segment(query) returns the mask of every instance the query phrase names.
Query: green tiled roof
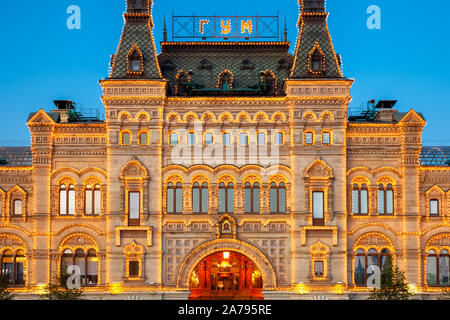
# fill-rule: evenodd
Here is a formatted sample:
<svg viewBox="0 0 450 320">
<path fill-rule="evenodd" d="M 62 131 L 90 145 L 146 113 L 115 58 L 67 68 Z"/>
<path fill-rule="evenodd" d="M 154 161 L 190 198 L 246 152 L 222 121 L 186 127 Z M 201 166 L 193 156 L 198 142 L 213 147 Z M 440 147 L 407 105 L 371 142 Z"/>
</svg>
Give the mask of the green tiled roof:
<svg viewBox="0 0 450 320">
<path fill-rule="evenodd" d="M 122 35 L 120 45 L 114 59 L 111 76 L 111 79 L 127 79 L 131 78 L 144 79 L 161 79 L 161 76 L 159 72 L 152 31 L 150 26 L 148 20 L 144 20 L 137 22 L 136 21 L 130 22 L 126 22 Z M 143 58 L 144 72 L 138 76 L 129 76 L 127 73 L 127 64 L 128 54 L 134 43 L 136 44 L 142 52 Z"/>
<path fill-rule="evenodd" d="M 314 77 L 310 74 L 308 62 L 309 56 L 317 41 L 325 56 L 325 71 L 321 78 L 342 78 L 340 67 L 337 62 L 335 52 L 333 48 L 332 40 L 329 33 L 325 14 L 325 16 L 312 18 L 310 17 L 306 18 L 302 18 L 301 23 L 296 51 L 296 60 L 292 72 L 292 78 L 305 78 Z"/>
<path fill-rule="evenodd" d="M 289 48 L 289 43 L 280 42 L 266 43 L 249 42 L 243 43 L 218 42 L 212 43 L 205 42 L 199 43 L 170 42 L 162 44 L 162 52 L 158 57 L 162 72 L 165 79 L 169 80 L 170 90 L 172 94 L 175 92 L 176 76 L 180 70 L 193 72 L 192 80 L 201 85 L 206 89 L 217 87 L 219 73 L 225 70 L 230 70 L 234 77 L 233 88 L 240 89 L 244 89 L 259 82 L 261 71 L 271 70 L 277 77 L 277 83 L 278 93 L 280 93 L 283 86 L 283 82 L 289 75 L 293 60 L 293 56 L 288 52 Z"/>
</svg>

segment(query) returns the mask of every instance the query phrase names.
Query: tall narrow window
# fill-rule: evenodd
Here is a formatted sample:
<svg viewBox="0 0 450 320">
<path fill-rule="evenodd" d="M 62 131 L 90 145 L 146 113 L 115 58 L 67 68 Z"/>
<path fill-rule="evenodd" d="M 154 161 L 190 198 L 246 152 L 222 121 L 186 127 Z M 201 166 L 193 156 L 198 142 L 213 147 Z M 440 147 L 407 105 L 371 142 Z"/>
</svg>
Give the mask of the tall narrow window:
<svg viewBox="0 0 450 320">
<path fill-rule="evenodd" d="M 234 211 L 234 186 L 231 182 L 226 185 L 223 182 L 219 184 L 219 213 L 233 213 Z"/>
<path fill-rule="evenodd" d="M 352 197 L 352 210 L 353 214 L 358 215 L 364 215 L 368 214 L 368 189 L 366 184 L 362 184 L 360 188 L 357 184 L 353 184 Z"/>
<path fill-rule="evenodd" d="M 312 197 L 313 197 L 312 202 L 313 208 L 313 225 L 316 226 L 323 226 L 324 224 L 324 193 L 322 192 L 313 192 Z"/>
<path fill-rule="evenodd" d="M 323 132 L 322 135 L 322 144 L 326 145 L 330 145 L 331 143 L 331 136 L 330 132 Z"/>
<path fill-rule="evenodd" d="M 311 58 L 311 70 L 314 72 L 321 72 L 323 69 L 323 57 L 321 53 L 317 50 L 313 53 L 313 54 Z"/>
<path fill-rule="evenodd" d="M 430 200 L 430 215 L 434 216 L 438 216 L 439 214 L 439 200 L 435 199 L 431 199 L 433 200 Z"/>
<path fill-rule="evenodd" d="M 196 142 L 196 137 L 194 132 L 188 132 L 187 137 L 187 142 L 188 146 L 195 146 Z"/>
<path fill-rule="evenodd" d="M 434 286 L 438 284 L 438 279 L 437 274 L 438 276 L 437 269 L 438 265 L 436 252 L 433 250 L 429 250 L 428 252 L 426 266 L 426 272 L 427 284 L 431 286 Z"/>
<path fill-rule="evenodd" d="M 124 145 L 130 145 L 131 143 L 131 136 L 129 132 L 122 132 L 121 135 L 121 144 Z"/>
<path fill-rule="evenodd" d="M 13 215 L 16 216 L 21 216 L 22 214 L 22 200 L 15 199 L 13 203 Z"/>
<path fill-rule="evenodd" d="M 446 250 L 441 250 L 439 257 L 439 284 L 442 286 L 449 286 L 450 271 L 449 266 L 450 259 L 449 252 Z"/>
<path fill-rule="evenodd" d="M 59 214 L 62 215 L 75 215 L 75 189 L 74 185 L 69 185 L 69 187 L 65 187 L 67 186 L 63 184 L 60 186 L 59 195 Z"/>
<path fill-rule="evenodd" d="M 247 133 L 240 133 L 240 145 L 243 146 L 248 146 L 249 142 L 248 135 Z"/>
<path fill-rule="evenodd" d="M 170 145 L 173 146 L 177 146 L 179 142 L 178 133 L 174 133 L 176 132 L 170 134 Z"/>
<path fill-rule="evenodd" d="M 207 133 L 205 133 L 204 138 L 204 144 L 207 146 L 209 146 L 213 144 L 213 134 L 209 132 Z"/>
<path fill-rule="evenodd" d="M 140 224 L 140 192 L 129 192 L 129 205 L 128 212 L 129 210 L 128 222 L 129 226 L 139 226 Z"/>
<path fill-rule="evenodd" d="M 207 182 L 203 183 L 200 187 L 200 184 L 196 182 L 193 186 L 192 192 L 193 200 L 193 213 L 201 213 L 205 214 L 209 212 L 209 191 Z"/>
<path fill-rule="evenodd" d="M 378 213 L 381 215 L 392 215 L 394 212 L 394 192 L 392 184 L 388 184 L 385 188 L 382 184 L 380 184 L 378 190 Z"/>
<path fill-rule="evenodd" d="M 286 187 L 284 182 L 283 184 L 283 182 L 278 185 L 274 182 L 271 183 L 270 192 L 270 212 L 273 213 L 286 213 Z"/>
<path fill-rule="evenodd" d="M 139 135 L 139 144 L 143 146 L 144 145 L 148 145 L 148 133 L 146 132 L 141 132 Z"/>
<path fill-rule="evenodd" d="M 226 132 L 222 134 L 222 144 L 225 146 L 230 146 L 231 144 L 231 134 Z"/>
<path fill-rule="evenodd" d="M 354 281 L 357 286 L 364 286 L 366 285 L 365 280 L 366 282 L 366 257 L 363 249 L 358 249 L 354 260 Z"/>
<path fill-rule="evenodd" d="M 312 145 L 313 143 L 313 133 L 311 132 L 306 132 L 305 134 L 305 139 L 304 137 L 305 141 L 304 139 L 306 145 Z"/>
<path fill-rule="evenodd" d="M 244 209 L 245 213 L 260 213 L 260 186 L 257 182 L 252 185 L 248 182 L 245 184 L 244 193 Z"/>
<path fill-rule="evenodd" d="M 139 275 L 139 271 L 140 265 L 139 261 L 128 261 L 129 265 L 128 266 L 129 272 L 128 276 L 131 277 L 138 277 Z"/>
<path fill-rule="evenodd" d="M 314 261 L 314 276 L 319 278 L 324 276 L 324 262 L 322 261 Z"/>
<path fill-rule="evenodd" d="M 75 215 L 76 202 L 75 201 L 75 189 L 74 185 L 70 185 L 69 187 L 68 194 L 68 215 Z"/>
<path fill-rule="evenodd" d="M 98 283 L 98 258 L 96 254 L 95 250 L 92 249 L 88 251 L 87 259 L 86 282 L 87 285 L 94 285 Z"/>
<path fill-rule="evenodd" d="M 257 140 L 258 146 L 264 146 L 266 143 L 266 136 L 264 132 L 259 132 L 257 135 Z"/>
<path fill-rule="evenodd" d="M 98 215 L 100 214 L 101 206 L 101 190 L 100 185 L 96 184 L 93 188 L 92 185 L 87 185 L 85 189 L 85 214 L 88 215 Z"/>
<path fill-rule="evenodd" d="M 179 182 L 175 185 L 174 184 L 170 182 L 167 187 L 167 213 L 182 213 L 183 211 L 183 189 L 182 184 L 183 183 Z"/>
<path fill-rule="evenodd" d="M 276 132 L 274 136 L 274 144 L 277 146 L 282 146 L 284 143 L 284 136 L 282 132 Z"/>
</svg>

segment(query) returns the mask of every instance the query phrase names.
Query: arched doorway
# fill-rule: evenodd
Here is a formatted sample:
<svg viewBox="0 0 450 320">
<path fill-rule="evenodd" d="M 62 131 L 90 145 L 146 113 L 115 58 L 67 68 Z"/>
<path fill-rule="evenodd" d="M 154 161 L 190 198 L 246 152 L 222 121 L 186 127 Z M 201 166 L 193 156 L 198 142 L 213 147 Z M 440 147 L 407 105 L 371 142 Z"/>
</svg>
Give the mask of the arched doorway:
<svg viewBox="0 0 450 320">
<path fill-rule="evenodd" d="M 263 282 L 261 273 L 256 264 L 249 258 L 237 252 L 229 251 L 219 251 L 208 256 L 200 261 L 191 273 L 190 280 L 190 286 L 191 294 L 189 300 L 216 300 L 225 299 L 230 300 L 234 299 L 239 300 L 261 300 L 264 298 L 262 294 Z"/>
</svg>

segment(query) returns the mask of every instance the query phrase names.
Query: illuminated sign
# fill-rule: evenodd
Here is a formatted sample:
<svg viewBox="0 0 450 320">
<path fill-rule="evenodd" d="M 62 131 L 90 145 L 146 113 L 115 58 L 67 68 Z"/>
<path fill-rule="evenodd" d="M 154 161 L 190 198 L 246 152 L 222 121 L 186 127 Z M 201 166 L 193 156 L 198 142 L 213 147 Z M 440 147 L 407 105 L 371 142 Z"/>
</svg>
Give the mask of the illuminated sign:
<svg viewBox="0 0 450 320">
<path fill-rule="evenodd" d="M 254 38 L 279 39 L 279 16 L 172 16 L 172 38 L 177 39 L 200 38 L 205 40 L 209 38 L 238 38 L 247 39 Z"/>
</svg>

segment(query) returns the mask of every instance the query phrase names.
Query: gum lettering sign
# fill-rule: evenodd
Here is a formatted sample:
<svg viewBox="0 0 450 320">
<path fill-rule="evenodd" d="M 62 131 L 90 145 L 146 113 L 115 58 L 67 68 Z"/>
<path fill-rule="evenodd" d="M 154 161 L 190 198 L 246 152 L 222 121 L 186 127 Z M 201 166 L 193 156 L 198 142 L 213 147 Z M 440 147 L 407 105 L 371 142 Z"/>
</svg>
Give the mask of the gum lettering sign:
<svg viewBox="0 0 450 320">
<path fill-rule="evenodd" d="M 242 39 L 260 38 L 267 39 L 279 39 L 279 16 L 172 16 L 172 35 L 173 39 L 216 39 L 220 38 L 225 39 L 231 38 Z"/>
</svg>

